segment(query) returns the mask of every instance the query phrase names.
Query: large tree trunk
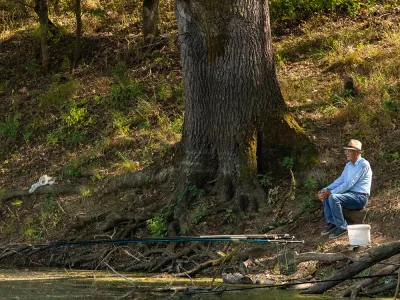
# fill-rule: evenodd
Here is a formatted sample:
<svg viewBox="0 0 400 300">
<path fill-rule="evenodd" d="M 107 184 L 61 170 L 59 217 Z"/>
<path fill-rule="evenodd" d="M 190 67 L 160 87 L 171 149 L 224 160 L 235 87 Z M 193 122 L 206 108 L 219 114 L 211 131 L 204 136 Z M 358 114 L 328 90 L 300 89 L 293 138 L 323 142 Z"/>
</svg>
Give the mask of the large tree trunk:
<svg viewBox="0 0 400 300">
<path fill-rule="evenodd" d="M 81 57 L 81 42 L 82 26 L 81 5 L 81 1 L 79 0 L 75 0 L 75 6 L 76 26 L 75 46 L 74 53 L 73 64 L 73 68 L 76 68 Z"/>
<path fill-rule="evenodd" d="M 182 142 L 181 165 L 186 184 L 202 186 L 211 181 L 215 182 L 216 188 L 220 193 L 220 201 L 229 200 L 244 209 L 253 203 L 256 207 L 256 199 L 264 196 L 256 180 L 258 165 L 257 153 L 258 143 L 257 137 L 265 130 L 274 131 L 267 125 L 282 121 L 286 107 L 276 77 L 273 51 L 271 41 L 268 1 L 242 0 L 223 0 L 219 1 L 209 0 L 176 0 L 176 13 L 179 31 L 185 98 L 185 117 Z"/>
<path fill-rule="evenodd" d="M 47 0 L 40 0 L 39 10 L 40 30 L 40 42 L 41 46 L 42 66 L 44 70 L 48 69 L 49 62 L 48 43 L 47 44 L 48 36 L 48 5 Z"/>
<path fill-rule="evenodd" d="M 149 40 L 151 38 L 155 37 L 158 33 L 158 16 L 159 0 L 143 0 L 143 9 L 142 13 L 143 17 L 142 30 L 143 36 L 145 40 Z"/>
</svg>

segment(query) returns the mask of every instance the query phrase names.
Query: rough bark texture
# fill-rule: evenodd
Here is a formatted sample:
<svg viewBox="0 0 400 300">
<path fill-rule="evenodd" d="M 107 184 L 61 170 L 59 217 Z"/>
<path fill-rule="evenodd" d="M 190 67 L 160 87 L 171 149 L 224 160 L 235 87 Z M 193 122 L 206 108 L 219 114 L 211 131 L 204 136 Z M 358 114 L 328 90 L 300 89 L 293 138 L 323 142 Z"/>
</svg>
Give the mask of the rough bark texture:
<svg viewBox="0 0 400 300">
<path fill-rule="evenodd" d="M 158 16 L 159 0 L 143 0 L 143 12 L 142 10 L 143 18 L 143 26 L 142 31 L 144 39 L 147 40 L 158 35 Z"/>
<path fill-rule="evenodd" d="M 47 0 L 40 0 L 39 10 L 40 30 L 40 39 L 41 49 L 42 63 L 43 69 L 47 70 L 49 63 L 49 57 L 47 39 L 48 41 L 48 5 Z"/>
<path fill-rule="evenodd" d="M 75 0 L 75 12 L 76 20 L 75 43 L 74 56 L 73 63 L 73 67 L 76 68 L 81 57 L 81 40 L 82 28 L 81 7 L 81 1 L 79 0 Z"/>
<path fill-rule="evenodd" d="M 268 1 L 230 0 L 217 1 L 211 0 L 195 1 L 176 0 L 176 13 L 178 25 L 184 83 L 185 103 L 185 115 L 180 164 L 187 185 L 195 184 L 199 187 L 211 182 L 220 194 L 220 202 L 231 201 L 243 209 L 256 206 L 254 199 L 262 198 L 263 194 L 256 180 L 258 166 L 257 155 L 258 142 L 257 137 L 263 130 L 275 130 L 266 126 L 270 120 L 282 120 L 286 107 L 276 77 L 270 30 Z"/>
</svg>

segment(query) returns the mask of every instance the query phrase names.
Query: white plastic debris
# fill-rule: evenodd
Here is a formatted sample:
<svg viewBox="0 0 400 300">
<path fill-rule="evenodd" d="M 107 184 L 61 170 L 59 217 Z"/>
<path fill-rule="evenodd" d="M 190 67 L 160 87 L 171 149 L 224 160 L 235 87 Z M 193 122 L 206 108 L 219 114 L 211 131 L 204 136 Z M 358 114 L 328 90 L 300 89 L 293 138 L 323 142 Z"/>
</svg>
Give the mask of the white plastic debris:
<svg viewBox="0 0 400 300">
<path fill-rule="evenodd" d="M 45 185 L 51 185 L 55 183 L 55 177 L 54 179 L 50 177 L 47 175 L 42 175 L 36 183 L 32 184 L 29 190 L 29 193 L 32 193 L 38 188 Z"/>
</svg>

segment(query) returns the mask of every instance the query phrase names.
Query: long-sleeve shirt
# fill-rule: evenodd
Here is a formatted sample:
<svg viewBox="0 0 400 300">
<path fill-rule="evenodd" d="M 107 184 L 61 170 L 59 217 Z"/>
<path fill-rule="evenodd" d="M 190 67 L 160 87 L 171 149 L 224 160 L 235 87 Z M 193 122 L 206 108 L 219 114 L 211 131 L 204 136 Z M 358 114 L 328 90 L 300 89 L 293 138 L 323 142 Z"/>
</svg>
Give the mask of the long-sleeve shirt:
<svg viewBox="0 0 400 300">
<path fill-rule="evenodd" d="M 346 165 L 340 177 L 338 178 L 331 184 L 324 189 L 330 190 L 332 194 L 342 194 L 346 192 L 356 192 L 361 193 L 370 194 L 372 179 L 372 171 L 370 165 L 368 161 L 361 157 L 354 164 L 349 161 Z"/>
</svg>

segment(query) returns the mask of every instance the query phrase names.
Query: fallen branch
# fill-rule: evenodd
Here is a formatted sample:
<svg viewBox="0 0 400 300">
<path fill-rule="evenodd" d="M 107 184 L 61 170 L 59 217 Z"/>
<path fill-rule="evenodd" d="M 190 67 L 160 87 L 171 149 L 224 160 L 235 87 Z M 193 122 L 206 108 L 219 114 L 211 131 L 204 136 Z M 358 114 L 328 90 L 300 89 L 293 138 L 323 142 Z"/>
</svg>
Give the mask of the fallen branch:
<svg viewBox="0 0 400 300">
<path fill-rule="evenodd" d="M 396 280 L 395 282 L 390 283 L 388 284 L 382 285 L 378 287 L 371 289 L 368 290 L 363 293 L 366 294 L 370 296 L 378 295 L 379 294 L 396 288 L 397 284 Z"/>
<path fill-rule="evenodd" d="M 347 250 L 336 253 L 323 253 L 313 252 L 299 253 L 301 254 L 295 253 L 295 258 L 289 258 L 289 264 L 299 263 L 309 261 L 332 262 L 337 261 L 341 261 L 350 260 L 353 262 L 359 261 L 360 257 L 355 252 Z"/>
<path fill-rule="evenodd" d="M 355 262 L 347 267 L 337 272 L 328 278 L 327 281 L 317 283 L 312 287 L 304 291 L 303 293 L 308 294 L 321 294 L 333 287 L 346 280 L 351 278 L 366 269 L 372 266 L 376 263 L 386 259 L 400 253 L 400 240 L 395 242 L 391 243 L 372 248 L 368 252 L 367 250 L 368 255 L 359 261 Z"/>
<path fill-rule="evenodd" d="M 359 292 L 361 291 L 366 287 L 379 279 L 379 277 L 375 277 L 377 278 L 369 278 L 357 283 L 353 285 L 348 289 L 342 293 L 341 292 L 340 297 L 347 297 L 351 296 L 352 299 L 356 297 Z M 389 274 L 396 271 L 399 267 L 400 266 L 394 265 L 389 265 L 382 268 L 373 274 L 374 275 Z M 399 261 L 397 260 L 394 262 L 396 263 Z"/>
<path fill-rule="evenodd" d="M 115 271 L 115 269 L 113 269 L 110 265 L 105 262 L 103 262 L 103 264 L 116 274 L 118 276 L 124 279 L 130 284 L 134 287 L 137 288 L 137 285 L 132 281 L 123 275 Z"/>
</svg>

